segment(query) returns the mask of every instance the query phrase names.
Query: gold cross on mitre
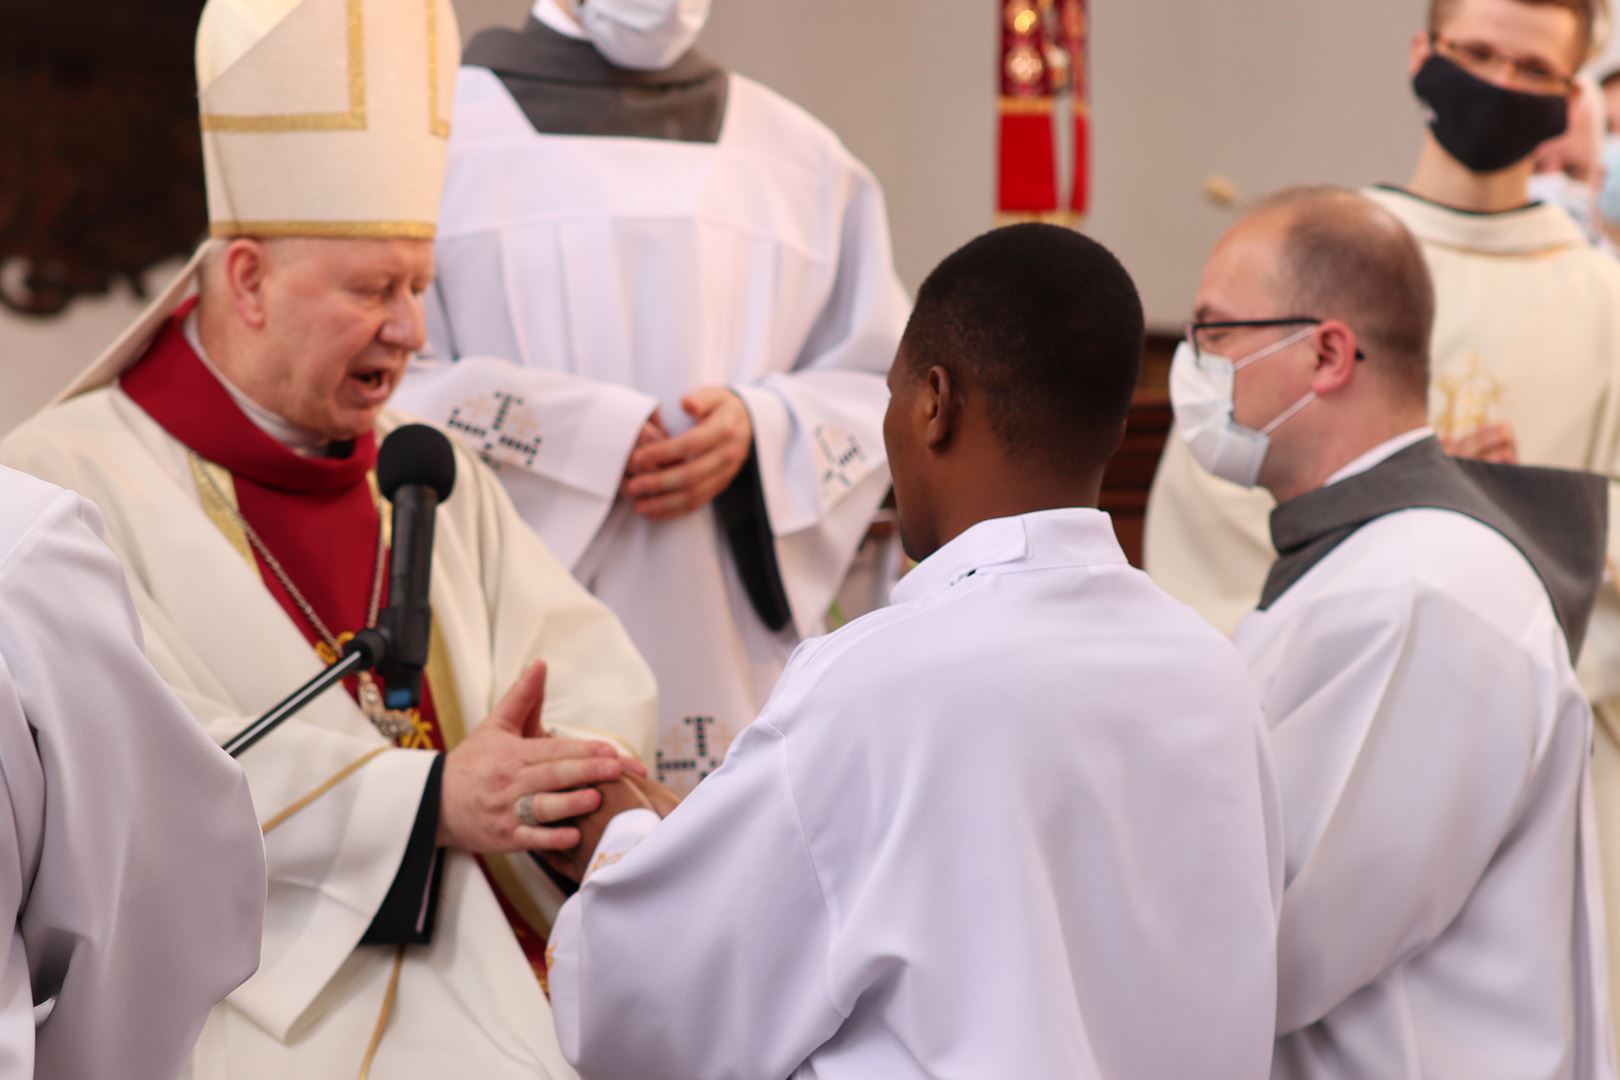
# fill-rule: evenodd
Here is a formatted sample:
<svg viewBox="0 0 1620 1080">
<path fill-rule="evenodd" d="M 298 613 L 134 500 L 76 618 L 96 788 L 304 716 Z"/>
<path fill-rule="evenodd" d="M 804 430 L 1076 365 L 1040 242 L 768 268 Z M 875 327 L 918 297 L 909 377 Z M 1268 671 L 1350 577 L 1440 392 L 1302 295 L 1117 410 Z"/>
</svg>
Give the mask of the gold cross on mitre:
<svg viewBox="0 0 1620 1080">
<path fill-rule="evenodd" d="M 460 42 L 451 0 L 209 0 L 200 22 L 197 46 L 199 94 L 211 232 L 214 237 L 308 236 L 433 239 L 443 183 Z"/>
</svg>

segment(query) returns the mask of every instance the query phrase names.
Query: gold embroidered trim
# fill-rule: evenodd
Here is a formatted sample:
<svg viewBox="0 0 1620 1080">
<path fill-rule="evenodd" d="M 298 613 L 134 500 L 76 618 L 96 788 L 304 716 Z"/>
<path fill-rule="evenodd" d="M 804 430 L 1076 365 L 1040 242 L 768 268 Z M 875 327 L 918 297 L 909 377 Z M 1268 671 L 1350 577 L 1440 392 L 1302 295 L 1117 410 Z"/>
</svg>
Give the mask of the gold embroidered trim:
<svg viewBox="0 0 1620 1080">
<path fill-rule="evenodd" d="M 1002 115 L 1050 115 L 1053 111 L 1054 103 L 1051 97 L 1025 97 L 1001 96 L 998 100 L 998 109 Z"/>
<path fill-rule="evenodd" d="M 367 1080 L 385 1030 L 393 1012 L 405 956 L 405 945 L 400 945 L 397 950 L 389 980 L 376 1025 L 359 1072 L 359 1080 Z"/>
<path fill-rule="evenodd" d="M 194 452 L 188 452 L 188 461 L 199 498 L 208 517 L 257 575 L 259 571 L 257 562 L 245 532 L 230 511 L 237 508 L 233 477 L 229 471 L 218 465 L 204 460 Z M 214 487 L 229 500 L 229 506 L 222 505 Z M 208 482 L 211 476 L 214 486 Z"/>
<path fill-rule="evenodd" d="M 441 632 L 439 620 L 433 619 L 430 630 L 430 642 L 426 670 L 427 682 L 432 691 L 435 712 L 447 749 L 456 747 L 467 736 L 467 728 L 460 704 L 459 692 L 446 645 Z"/>
<path fill-rule="evenodd" d="M 274 829 L 305 809 L 380 755 L 395 747 L 391 744 L 374 748 L 357 760 L 349 764 L 304 796 L 262 824 L 262 833 L 267 835 Z"/>
<path fill-rule="evenodd" d="M 293 237 L 383 239 L 412 239 L 431 240 L 436 237 L 436 225 L 431 222 L 402 221 L 250 221 L 229 220 L 211 223 L 210 234 L 215 238 L 254 237 L 264 238 Z"/>
<path fill-rule="evenodd" d="M 450 121 L 441 117 L 439 53 L 439 30 L 437 14 L 437 0 L 426 0 L 426 18 L 428 50 L 429 111 L 430 133 L 436 137 L 448 138 L 450 134 Z"/>
<path fill-rule="evenodd" d="M 365 130 L 367 125 L 367 100 L 364 26 L 362 0 L 347 0 L 348 55 L 348 108 L 347 112 L 264 115 L 232 115 L 204 112 L 200 116 L 201 130 L 240 133 L 256 133 Z"/>
</svg>

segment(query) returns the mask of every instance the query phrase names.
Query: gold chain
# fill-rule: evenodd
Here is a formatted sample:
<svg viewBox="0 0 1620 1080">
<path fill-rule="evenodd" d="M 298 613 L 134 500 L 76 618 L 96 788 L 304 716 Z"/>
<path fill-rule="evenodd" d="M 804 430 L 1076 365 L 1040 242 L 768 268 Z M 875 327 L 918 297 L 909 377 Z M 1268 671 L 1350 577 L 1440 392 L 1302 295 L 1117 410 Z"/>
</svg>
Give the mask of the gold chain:
<svg viewBox="0 0 1620 1080">
<path fill-rule="evenodd" d="M 220 487 L 200 457 L 193 452 L 192 457 L 199 466 L 195 471 L 204 478 L 213 496 L 241 530 L 256 553 L 260 556 L 301 612 L 320 636 L 327 651 L 317 648 L 317 652 L 328 666 L 336 662 L 351 634 L 335 635 L 324 622 L 256 531 Z M 379 731 L 391 740 L 396 740 L 415 729 L 413 711 L 386 710 L 374 678 L 369 671 L 358 674 L 361 709 Z M 368 607 L 367 626 L 375 626 L 380 610 L 380 601 L 385 569 L 386 544 L 380 506 L 378 522 L 374 577 Z"/>
</svg>

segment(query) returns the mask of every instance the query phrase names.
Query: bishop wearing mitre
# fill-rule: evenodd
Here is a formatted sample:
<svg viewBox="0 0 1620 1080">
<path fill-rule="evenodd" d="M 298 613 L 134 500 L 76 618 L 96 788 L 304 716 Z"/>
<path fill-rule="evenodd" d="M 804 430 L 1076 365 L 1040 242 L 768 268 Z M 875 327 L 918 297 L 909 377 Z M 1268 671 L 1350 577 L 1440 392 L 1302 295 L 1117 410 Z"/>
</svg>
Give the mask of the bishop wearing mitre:
<svg viewBox="0 0 1620 1080">
<path fill-rule="evenodd" d="M 128 574 L 152 662 L 211 736 L 224 740 L 318 671 L 387 603 L 390 512 L 373 479 L 379 441 L 402 421 L 386 405 L 408 359 L 425 341 L 421 297 L 433 277 L 433 236 L 444 171 L 459 40 L 450 0 L 210 0 L 202 15 L 196 54 L 212 237 L 149 311 L 55 403 L 0 443 L 2 460 L 93 499 Z M 388 710 L 383 686 L 369 674 L 320 698 L 241 756 L 263 833 L 270 885 L 258 973 L 211 1013 L 191 1061 L 196 1078 L 573 1077 L 558 1048 L 544 991 L 546 932 L 562 897 L 529 853 L 578 844 L 578 830 L 561 823 L 598 805 L 594 787 L 650 754 L 656 705 L 652 676 L 613 616 L 577 584 L 522 522 L 485 466 L 460 453 L 455 490 L 438 511 L 431 571 L 434 632 L 420 709 Z"/>
</svg>

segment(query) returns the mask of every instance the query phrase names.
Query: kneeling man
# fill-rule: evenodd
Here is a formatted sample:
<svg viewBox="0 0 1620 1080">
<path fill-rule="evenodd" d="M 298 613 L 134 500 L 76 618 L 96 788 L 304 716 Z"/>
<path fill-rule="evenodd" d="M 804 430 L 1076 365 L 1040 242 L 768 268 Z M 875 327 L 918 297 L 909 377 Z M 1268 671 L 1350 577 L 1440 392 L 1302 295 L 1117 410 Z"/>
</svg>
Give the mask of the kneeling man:
<svg viewBox="0 0 1620 1080">
<path fill-rule="evenodd" d="M 1263 1076 L 1270 1061 L 1281 835 L 1262 718 L 1236 650 L 1126 563 L 1107 516 L 1095 509 L 1103 468 L 1119 442 L 1139 366 L 1144 324 L 1136 291 L 1121 265 L 1100 246 L 1068 230 L 1030 224 L 987 234 L 950 257 L 926 281 L 888 380 L 893 394 L 884 425 L 906 550 L 923 562 L 899 584 L 893 605 L 801 647 L 762 715 L 739 737 L 726 763 L 660 824 L 655 790 L 636 777 L 607 785 L 604 805 L 583 826 L 592 873 L 561 912 L 553 936 L 552 991 L 561 1045 L 584 1077 L 1203 1077 L 1236 1080 Z"/>
<path fill-rule="evenodd" d="M 1594 603 L 1604 563 L 1606 484 L 1586 474 L 1449 459 L 1425 423 L 1433 292 L 1418 245 L 1390 213 L 1350 192 L 1305 189 L 1276 196 L 1228 233 L 1206 267 L 1193 325 L 1172 369 L 1172 401 L 1193 455 L 1219 476 L 1268 489 L 1279 502 L 1270 527 L 1280 558 L 1236 640 L 1258 680 L 1273 738 L 1286 822 L 1287 880 L 1280 925 L 1277 1078 L 1610 1077 L 1600 901 L 1587 776 L 1593 721 L 1571 666 Z"/>
</svg>

